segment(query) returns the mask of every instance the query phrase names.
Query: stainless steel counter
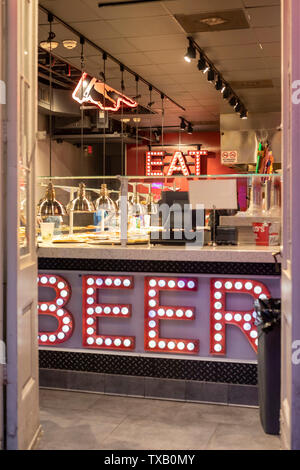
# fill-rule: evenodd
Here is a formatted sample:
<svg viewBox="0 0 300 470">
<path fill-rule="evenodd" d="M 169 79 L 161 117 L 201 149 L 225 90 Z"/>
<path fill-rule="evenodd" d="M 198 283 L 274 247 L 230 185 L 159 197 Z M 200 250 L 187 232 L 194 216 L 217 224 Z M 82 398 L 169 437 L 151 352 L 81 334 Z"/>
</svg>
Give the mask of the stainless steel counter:
<svg viewBox="0 0 300 470">
<path fill-rule="evenodd" d="M 272 253 L 278 252 L 281 248 L 276 246 L 268 247 L 263 247 L 252 245 L 240 245 L 236 247 L 226 246 L 210 247 L 206 246 L 202 248 L 196 247 L 191 247 L 187 248 L 180 246 L 176 246 L 172 247 L 168 246 L 129 246 L 125 247 L 119 246 L 89 246 L 86 244 L 67 244 L 58 246 L 51 244 L 40 243 L 38 250 L 38 258 L 66 258 L 89 259 L 119 259 L 167 261 L 227 262 L 256 263 L 274 263 L 274 259 Z M 280 262 L 280 256 L 277 261 Z"/>
</svg>

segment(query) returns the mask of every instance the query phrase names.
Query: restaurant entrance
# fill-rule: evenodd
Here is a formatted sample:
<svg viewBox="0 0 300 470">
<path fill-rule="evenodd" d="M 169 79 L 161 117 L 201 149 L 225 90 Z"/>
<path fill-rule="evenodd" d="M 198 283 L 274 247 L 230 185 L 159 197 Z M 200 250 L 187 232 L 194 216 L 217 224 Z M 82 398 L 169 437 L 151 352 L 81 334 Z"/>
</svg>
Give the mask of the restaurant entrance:
<svg viewBox="0 0 300 470">
<path fill-rule="evenodd" d="M 3 3 L 0 19 L 2 38 L 6 42 L 0 46 L 5 60 L 0 64 L 0 79 L 6 83 L 6 97 L 0 102 L 0 118 L 4 126 L 0 128 L 0 136 L 2 131 L 1 168 L 2 182 L 0 234 L 1 252 L 3 261 L 3 285 L 2 317 L 0 317 L 0 346 L 3 344 L 7 352 L 1 355 L 0 347 L 0 382 L 3 385 L 0 392 L 0 431 L 3 429 L 3 449 L 31 449 L 40 430 L 38 389 L 39 389 L 38 340 L 40 344 L 41 377 L 45 386 L 52 369 L 60 381 L 64 382 L 69 367 L 74 368 L 69 377 L 78 383 L 74 361 L 81 361 L 90 368 L 81 372 L 93 372 L 94 363 L 99 367 L 96 372 L 108 374 L 121 363 L 126 365 L 124 372 L 120 366 L 118 375 L 129 377 L 133 370 L 145 369 L 144 375 L 153 374 L 152 379 L 164 379 L 154 375 L 159 363 L 170 373 L 170 364 L 175 358 L 182 360 L 184 374 L 170 377 L 182 387 L 194 386 L 196 381 L 201 382 L 201 388 L 206 380 L 210 386 L 222 376 L 222 384 L 217 384 L 219 389 L 223 384 L 222 401 L 226 390 L 226 404 L 238 404 L 238 400 L 229 401 L 228 389 L 237 390 L 235 387 L 255 386 L 251 374 L 255 367 L 255 352 L 257 343 L 254 321 L 246 319 L 241 333 L 236 327 L 239 321 L 219 301 L 222 296 L 234 297 L 242 287 L 242 293 L 247 294 L 247 288 L 266 296 L 269 291 L 279 295 L 280 278 L 273 263 L 272 247 L 214 247 L 215 239 L 211 239 L 209 247 L 202 246 L 199 250 L 186 250 L 183 254 L 180 247 L 163 248 L 147 239 L 147 247 L 128 246 L 133 243 L 145 243 L 144 236 L 128 239 L 127 223 L 120 223 L 119 231 L 115 226 L 112 247 L 95 246 L 99 242 L 94 214 L 92 220 L 88 213 L 85 233 L 77 234 L 73 217 L 79 217 L 74 210 L 76 201 L 74 191 L 82 180 L 78 198 L 85 199 L 85 191 L 95 194 L 101 181 L 103 195 L 108 200 L 108 190 L 126 198 L 125 205 L 122 202 L 127 218 L 129 203 L 127 207 L 128 185 L 132 185 L 132 193 L 138 202 L 138 195 L 135 193 L 140 181 L 153 188 L 153 196 L 161 195 L 160 179 L 162 176 L 169 194 L 182 186 L 186 197 L 188 187 L 182 176 L 190 177 L 191 160 L 196 168 L 194 180 L 208 176 L 208 169 L 218 168 L 222 178 L 234 175 L 240 194 L 254 185 L 250 168 L 244 182 L 240 167 L 221 166 L 220 144 L 217 141 L 221 129 L 215 130 L 208 136 L 201 128 L 194 138 L 202 138 L 209 149 L 201 151 L 189 136 L 184 143 L 180 132 L 190 125 L 188 114 L 181 118 L 181 124 L 174 126 L 171 122 L 168 129 L 179 128 L 179 146 L 185 145 L 187 151 L 176 154 L 176 160 L 173 160 L 171 151 L 166 156 L 159 153 L 164 146 L 172 149 L 177 145 L 174 144 L 174 135 L 164 137 L 164 124 L 159 129 L 163 136 L 156 135 L 150 146 L 143 141 L 139 146 L 139 130 L 135 120 L 135 134 L 126 137 L 129 140 L 124 142 L 124 115 L 120 113 L 118 131 L 111 129 L 110 139 L 112 144 L 121 128 L 120 151 L 112 152 L 111 158 L 116 158 L 116 164 L 105 165 L 105 149 L 101 155 L 101 170 L 99 161 L 92 163 L 93 148 L 99 153 L 107 141 L 106 129 L 101 136 L 101 125 L 105 129 L 105 115 L 97 114 L 98 121 L 88 125 L 97 130 L 97 141 L 94 147 L 95 132 L 91 131 L 84 146 L 83 131 L 79 134 L 77 122 L 83 122 L 82 107 L 74 110 L 75 125 L 63 122 L 64 132 L 56 135 L 50 153 L 43 136 L 50 129 L 41 125 L 40 134 L 37 121 L 38 101 L 41 113 L 41 124 L 46 122 L 45 116 L 49 115 L 49 103 L 45 97 L 49 77 L 42 76 L 49 65 L 45 56 L 45 63 L 40 64 L 43 72 L 39 72 L 44 93 L 42 101 L 37 99 L 38 0 L 10 0 Z M 300 31 L 300 6 L 298 0 L 281 0 L 282 64 L 282 128 L 279 122 L 279 128 L 282 130 L 283 221 L 281 289 L 282 288 L 283 318 L 282 319 L 281 438 L 284 449 L 300 449 L 299 380 L 297 373 L 300 361 L 298 357 L 300 326 L 296 313 L 299 305 L 297 286 L 300 281 L 298 237 L 300 232 L 300 217 L 297 208 L 300 168 L 297 155 L 299 154 L 297 94 L 300 80 L 300 64 L 297 31 Z M 70 219 L 66 227 L 75 245 L 64 248 L 59 243 L 67 242 L 64 234 L 51 245 L 36 241 L 36 191 L 40 196 L 50 182 L 66 199 L 66 205 L 73 202 Z M 185 320 L 196 320 L 200 337 L 200 352 L 198 338 L 193 340 L 177 339 L 195 336 L 192 327 L 185 321 L 185 329 L 181 337 L 180 322 L 174 322 L 172 342 L 160 337 L 158 342 L 155 337 L 161 336 L 157 324 L 163 320 L 180 320 L 180 314 Z M 80 79 L 85 58 L 81 52 L 65 57 L 65 71 L 57 71 L 57 83 L 64 74 L 64 86 L 69 91 L 68 84 L 78 72 L 77 81 Z M 62 303 L 52 306 L 50 297 L 40 302 L 38 312 L 42 318 L 48 316 L 49 324 L 41 320 L 43 332 L 38 335 L 38 313 L 37 279 L 40 286 L 56 289 L 57 300 Z M 163 312 L 159 303 L 159 288 L 167 290 L 163 295 L 169 295 L 174 286 L 181 293 L 175 293 L 177 307 Z M 111 331 L 117 325 L 117 336 L 97 335 L 91 325 L 102 315 L 101 324 L 106 313 Z M 110 291 L 114 304 L 99 304 L 94 310 L 92 304 L 99 300 L 93 288 L 100 290 L 103 282 Z M 222 362 L 226 343 L 220 332 L 227 322 L 233 332 L 228 341 L 229 356 Z M 181 307 L 181 294 L 188 304 L 192 298 L 202 307 L 198 325 L 194 307 Z M 142 111 L 148 118 L 154 103 L 152 103 L 152 88 L 146 82 L 147 102 Z M 89 48 L 93 49 L 89 43 L 86 61 L 89 61 L 95 75 L 99 74 L 98 60 Z M 64 16 L 63 6 L 69 2 L 42 1 L 45 16 L 45 4 L 58 8 L 58 16 Z M 120 87 L 124 89 L 122 62 L 110 70 L 112 82 L 120 68 L 122 78 Z M 179 83 L 165 82 L 165 90 L 171 97 L 173 90 L 178 92 Z M 127 94 L 140 100 L 135 84 L 140 81 L 133 75 L 134 84 Z M 157 127 L 158 120 L 166 118 L 164 107 L 152 115 Z M 208 108 L 213 108 L 210 88 L 206 96 L 207 117 L 213 115 Z M 239 2 L 241 9 L 249 9 L 260 3 L 248 0 Z M 186 100 L 195 122 L 200 109 L 195 110 L 193 100 Z M 137 322 L 129 324 L 132 304 L 139 314 Z M 238 153 L 233 148 L 223 154 L 223 158 L 238 158 Z M 122 174 L 115 177 L 105 172 L 108 168 L 119 168 Z M 56 109 L 56 120 L 50 120 L 61 125 L 63 111 Z M 50 171 L 48 175 L 44 155 L 48 152 L 50 156 Z M 60 328 L 49 334 L 54 316 Z M 182 174 L 169 184 L 168 178 L 171 179 L 180 166 Z M 128 176 L 126 168 L 136 169 L 136 178 Z M 144 302 L 148 302 L 145 309 L 145 321 L 148 322 L 143 331 L 143 317 Z M 199 364 L 195 379 L 192 372 L 197 359 Z M 53 79 L 52 58 L 50 53 L 50 81 Z M 151 213 L 153 200 L 144 198 Z M 238 199 L 240 211 L 243 202 L 247 204 L 247 197 Z M 63 219 L 67 214 L 50 214 L 51 217 Z M 247 368 L 246 383 L 241 381 L 242 372 Z M 137 69 L 146 71 L 146 64 L 136 64 Z M 75 101 L 67 104 L 71 116 Z M 39 212 L 40 221 L 52 222 Z M 56 63 L 62 66 L 63 57 L 56 56 Z M 202 120 L 200 126 L 212 125 L 211 121 Z M 193 91 L 196 82 L 190 81 L 188 89 Z M 163 171 L 157 175 L 151 172 L 153 167 Z M 63 308 L 70 299 L 70 313 Z M 121 298 L 115 293 L 122 283 Z M 241 344 L 242 357 L 234 345 Z M 57 174 L 51 174 L 51 159 Z M 84 21 L 92 24 L 94 20 L 91 16 Z M 207 321 L 207 328 L 203 334 L 203 321 Z M 91 106 L 90 101 L 85 109 L 89 114 Z M 45 203 L 50 199 L 49 185 Z M 85 0 L 94 12 L 94 4 Z M 49 24 L 40 24 L 44 32 Z M 111 207 L 115 208 L 117 201 L 111 200 Z M 170 174 L 163 174 L 164 164 Z M 237 233 L 232 230 L 223 230 L 223 233 Z M 241 313 L 249 316 L 245 306 Z M 238 377 L 233 379 L 234 371 L 238 370 Z M 36 163 L 39 165 L 39 175 L 36 174 Z M 228 221 L 229 215 L 219 215 Z M 83 329 L 83 341 L 78 330 Z M 265 50 L 271 49 L 266 40 Z M 36 162 L 37 148 L 41 151 Z M 194 162 L 201 162 L 202 170 Z M 143 133 L 148 138 L 149 128 Z M 151 48 L 145 39 L 145 48 Z M 140 61 L 142 52 L 136 52 Z M 79 11 L 83 6 L 76 2 Z M 112 241 L 103 238 L 107 245 Z M 90 182 L 94 175 L 96 183 Z M 91 200 L 86 198 L 88 208 Z M 89 209 L 76 212 L 91 212 Z M 123 58 L 134 60 L 133 56 Z M 221 312 L 214 313 L 214 307 Z M 95 233 L 90 233 L 91 225 Z M 4 325 L 2 342 L 2 322 Z M 242 104 L 236 101 L 235 107 Z M 81 46 L 85 43 L 79 38 Z M 38 274 L 38 257 L 40 258 Z M 122 295 L 127 296 L 123 302 Z"/>
</svg>

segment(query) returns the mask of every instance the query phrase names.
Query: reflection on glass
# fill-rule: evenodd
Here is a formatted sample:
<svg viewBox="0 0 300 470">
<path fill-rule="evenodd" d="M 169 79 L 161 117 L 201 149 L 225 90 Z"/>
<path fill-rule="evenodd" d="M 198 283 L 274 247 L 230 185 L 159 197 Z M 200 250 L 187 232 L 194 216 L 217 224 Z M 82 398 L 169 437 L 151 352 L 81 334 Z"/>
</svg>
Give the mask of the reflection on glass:
<svg viewBox="0 0 300 470">
<path fill-rule="evenodd" d="M 100 194 L 99 198 L 95 202 L 95 207 L 96 211 L 95 218 L 95 225 L 101 226 L 101 231 L 117 228 L 117 215 L 118 209 L 116 204 L 109 196 L 108 189 L 106 184 L 102 184 L 100 190 Z"/>
<path fill-rule="evenodd" d="M 29 249 L 28 242 L 28 205 L 27 190 L 28 186 L 27 182 L 28 176 L 26 170 L 20 166 L 19 192 L 20 209 L 19 234 L 19 238 L 20 254 L 23 255 L 27 253 Z"/>
<path fill-rule="evenodd" d="M 139 193 L 135 192 L 133 197 L 133 201 L 132 214 L 129 220 L 130 220 L 129 225 L 129 230 L 131 231 L 135 231 L 143 229 L 147 226 L 147 220 L 146 222 L 147 216 L 147 209 L 145 205 L 140 202 L 140 198 Z"/>
</svg>

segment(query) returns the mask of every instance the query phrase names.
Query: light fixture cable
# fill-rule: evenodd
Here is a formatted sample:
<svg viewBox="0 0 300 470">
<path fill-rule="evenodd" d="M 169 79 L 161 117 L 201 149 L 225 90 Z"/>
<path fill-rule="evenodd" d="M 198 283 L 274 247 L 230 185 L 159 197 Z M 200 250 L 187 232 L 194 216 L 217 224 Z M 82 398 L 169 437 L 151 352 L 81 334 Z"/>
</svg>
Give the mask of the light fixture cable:
<svg viewBox="0 0 300 470">
<path fill-rule="evenodd" d="M 124 169 L 124 134 L 123 121 L 124 109 L 123 105 L 123 101 L 122 99 L 121 108 L 121 174 L 123 177 Z M 121 63 L 120 67 L 121 75 L 121 90 L 123 96 L 124 94 L 125 87 L 124 84 L 124 67 Z"/>
<path fill-rule="evenodd" d="M 106 172 L 106 112 L 107 111 L 103 110 L 104 115 L 103 126 L 103 176 L 105 176 Z M 105 102 L 106 86 L 106 66 L 107 54 L 105 53 L 103 53 L 103 70 L 104 90 L 104 100 Z"/>
<path fill-rule="evenodd" d="M 138 175 L 138 127 L 139 121 L 138 123 L 138 118 L 136 118 L 136 175 Z M 136 96 L 138 96 L 138 89 L 139 77 L 137 76 L 135 77 L 136 83 Z M 136 113 L 137 115 L 138 113 L 138 106 L 135 111 Z"/>
<path fill-rule="evenodd" d="M 52 27 L 53 17 L 50 13 L 48 16 L 48 20 L 50 24 L 50 29 L 49 38 L 50 42 L 49 57 L 49 89 L 50 93 L 49 102 L 49 171 L 50 181 L 52 178 L 52 110 L 53 90 L 52 81 L 53 77 L 52 70 L 52 35 L 53 37 Z"/>
<path fill-rule="evenodd" d="M 84 113 L 83 104 L 81 104 L 81 166 L 83 166 L 84 148 Z M 84 51 L 84 45 L 85 41 L 83 37 L 80 37 L 81 51 L 81 76 L 83 75 L 85 66 Z M 82 98 L 83 96 L 83 80 L 82 83 L 81 90 Z"/>
</svg>

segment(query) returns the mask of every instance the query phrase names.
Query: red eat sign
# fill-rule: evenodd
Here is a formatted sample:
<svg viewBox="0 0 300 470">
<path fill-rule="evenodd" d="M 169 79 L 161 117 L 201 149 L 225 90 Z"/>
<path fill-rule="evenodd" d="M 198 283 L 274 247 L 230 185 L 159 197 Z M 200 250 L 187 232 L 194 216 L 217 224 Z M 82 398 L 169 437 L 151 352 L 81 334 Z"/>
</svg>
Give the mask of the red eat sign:
<svg viewBox="0 0 300 470">
<path fill-rule="evenodd" d="M 165 152 L 147 152 L 146 157 L 146 176 L 172 176 L 175 174 L 181 173 L 185 176 L 191 175 L 200 176 L 201 172 L 200 162 L 201 164 L 201 156 L 207 156 L 209 152 L 202 150 L 195 151 L 189 151 L 186 157 L 181 151 L 174 152 L 170 162 L 166 162 L 167 158 L 170 160 L 170 156 L 166 156 Z M 192 166 L 193 171 L 190 170 Z"/>
</svg>

